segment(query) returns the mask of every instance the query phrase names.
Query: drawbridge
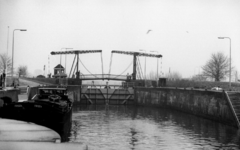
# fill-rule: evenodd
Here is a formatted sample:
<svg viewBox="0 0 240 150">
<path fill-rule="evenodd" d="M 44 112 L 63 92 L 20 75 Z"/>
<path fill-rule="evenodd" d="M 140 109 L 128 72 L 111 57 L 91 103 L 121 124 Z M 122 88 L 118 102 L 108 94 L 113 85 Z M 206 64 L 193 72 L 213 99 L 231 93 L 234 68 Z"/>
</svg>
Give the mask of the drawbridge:
<svg viewBox="0 0 240 150">
<path fill-rule="evenodd" d="M 104 74 L 103 71 L 103 63 L 102 54 L 102 50 L 74 50 L 70 51 L 56 51 L 51 52 L 51 55 L 67 55 L 72 54 L 70 55 L 75 55 L 74 58 L 70 72 L 68 76 L 68 77 L 72 77 L 70 76 L 76 74 L 76 78 L 79 79 L 81 74 L 80 74 L 79 70 L 79 66 L 80 66 L 79 62 L 83 64 L 79 57 L 80 54 L 98 53 L 101 53 L 102 74 Z M 86 65 L 83 65 L 88 72 L 90 71 L 84 66 Z M 92 73 L 90 74 L 94 76 Z"/>
<path fill-rule="evenodd" d="M 71 54 L 75 55 L 70 72 L 68 77 L 71 77 L 72 74 L 76 74 L 76 79 L 81 81 L 86 80 L 92 80 L 93 85 L 82 85 L 80 94 L 78 99 L 80 104 L 93 105 L 105 104 L 114 105 L 119 105 L 134 104 L 134 88 L 132 87 L 139 86 L 143 86 L 142 82 L 143 74 L 139 57 L 147 57 L 160 58 L 163 56 L 159 54 L 157 55 L 138 52 L 134 52 L 115 50 L 111 51 L 111 57 L 109 67 L 109 73 L 107 74 L 104 73 L 103 68 L 102 50 L 74 50 L 70 51 L 65 51 L 51 52 L 52 55 L 66 55 Z M 87 54 L 89 53 L 101 53 L 101 58 L 102 74 L 92 74 L 85 66 L 78 55 Z M 119 74 L 111 74 L 111 70 L 113 58 L 113 54 L 129 55 L 133 57 L 132 62 Z M 124 81 L 121 86 L 116 86 L 108 85 L 108 81 L 106 85 L 98 85 L 94 84 L 93 80 L 111 80 Z M 81 63 L 83 67 L 87 70 L 89 74 L 78 73 L 80 64 Z M 132 75 L 126 75 L 126 71 L 133 65 L 132 71 Z M 68 79 L 67 83 L 70 83 L 70 79 Z M 78 82 L 75 79 L 74 82 Z"/>
<path fill-rule="evenodd" d="M 108 74 L 104 74 L 103 64 L 102 51 L 103 50 L 73 50 L 71 51 L 61 51 L 51 52 L 51 55 L 68 55 L 70 54 L 75 55 L 70 72 L 68 76 L 68 78 L 71 78 L 72 75 L 76 74 L 76 79 L 85 80 L 110 80 L 127 81 L 130 79 L 134 81 L 143 79 L 143 75 L 140 62 L 139 59 L 139 57 L 151 57 L 160 58 L 163 56 L 159 54 L 151 54 L 139 52 L 122 51 L 118 50 L 112 50 L 111 55 L 110 65 Z M 85 67 L 85 66 L 79 57 L 79 55 L 85 54 L 89 54 L 90 53 L 101 53 L 101 59 L 102 73 L 100 74 L 92 74 L 89 70 L 89 69 Z M 116 75 L 112 74 L 111 73 L 111 69 L 113 54 L 120 54 L 129 55 L 133 56 L 133 60 L 129 66 L 121 73 Z M 126 71 L 131 65 L 133 66 L 132 73 L 131 77 L 129 79 L 129 75 L 123 75 Z M 86 74 L 80 73 L 79 69 L 80 63 L 81 63 L 83 67 L 87 70 L 89 74 Z"/>
</svg>

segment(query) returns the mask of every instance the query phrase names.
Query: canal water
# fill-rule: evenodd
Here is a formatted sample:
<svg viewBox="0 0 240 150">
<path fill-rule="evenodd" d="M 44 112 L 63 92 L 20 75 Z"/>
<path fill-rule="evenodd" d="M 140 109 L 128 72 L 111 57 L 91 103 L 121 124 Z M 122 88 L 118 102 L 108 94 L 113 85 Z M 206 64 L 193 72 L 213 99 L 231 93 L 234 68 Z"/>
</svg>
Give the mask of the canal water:
<svg viewBox="0 0 240 150">
<path fill-rule="evenodd" d="M 71 132 L 67 141 L 66 144 L 76 144 L 89 150 L 168 150 L 197 150 L 228 149 L 240 149 L 240 131 L 236 128 L 188 114 L 177 111 L 166 109 L 144 107 L 124 106 L 111 106 L 75 106 L 73 110 L 73 116 Z"/>
</svg>

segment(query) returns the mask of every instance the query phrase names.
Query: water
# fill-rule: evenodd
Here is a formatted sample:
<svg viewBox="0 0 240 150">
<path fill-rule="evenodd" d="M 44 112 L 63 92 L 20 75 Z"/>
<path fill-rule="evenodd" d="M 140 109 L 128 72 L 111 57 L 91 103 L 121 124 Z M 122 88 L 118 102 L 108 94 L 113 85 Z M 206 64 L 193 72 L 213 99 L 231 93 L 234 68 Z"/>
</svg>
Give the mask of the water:
<svg viewBox="0 0 240 150">
<path fill-rule="evenodd" d="M 84 107 L 76 106 L 74 107 L 73 114 L 72 128 L 69 140 L 66 144 L 78 145 L 90 150 L 98 149 L 107 150 L 144 150 L 149 149 L 154 150 L 158 149 L 163 150 L 178 150 L 182 149 L 187 150 L 195 150 L 230 149 L 240 149 L 240 131 L 236 128 L 198 117 L 177 111 L 157 108 L 126 106 L 82 106 Z"/>
</svg>

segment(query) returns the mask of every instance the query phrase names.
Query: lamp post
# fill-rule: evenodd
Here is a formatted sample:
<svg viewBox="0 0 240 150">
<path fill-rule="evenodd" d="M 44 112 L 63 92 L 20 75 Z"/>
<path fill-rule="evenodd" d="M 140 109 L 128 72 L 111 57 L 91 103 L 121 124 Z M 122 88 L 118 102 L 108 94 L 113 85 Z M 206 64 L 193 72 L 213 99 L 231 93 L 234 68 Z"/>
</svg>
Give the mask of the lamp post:
<svg viewBox="0 0 240 150">
<path fill-rule="evenodd" d="M 13 72 L 14 68 L 13 70 L 14 62 L 14 32 L 18 30 L 19 31 L 28 31 L 25 29 L 14 29 L 13 32 L 13 36 L 12 49 L 12 78 L 13 76 Z"/>
<path fill-rule="evenodd" d="M 230 41 L 230 60 L 229 64 L 230 62 L 229 69 L 229 73 L 230 71 L 229 76 L 229 87 L 231 90 L 231 38 L 229 37 L 218 37 L 218 39 L 229 39 Z"/>
<path fill-rule="evenodd" d="M 8 63 L 6 62 L 5 70 L 4 74 L 5 72 L 5 77 L 4 81 L 5 85 L 5 89 L 7 86 L 7 81 L 6 83 L 7 79 L 6 81 L 8 68 Z M 8 60 L 8 52 L 9 38 L 9 25 L 8 27 L 7 40 L 7 53 L 6 54 Z"/>
<path fill-rule="evenodd" d="M 145 88 L 146 86 L 146 55 L 145 58 L 145 65 L 144 69 L 145 75 Z M 138 50 L 140 51 L 144 51 L 146 54 L 146 50 Z"/>
<path fill-rule="evenodd" d="M 157 60 L 157 75 L 156 80 L 158 80 L 158 57 Z M 158 51 L 149 51 L 152 52 L 156 52 L 158 55 Z"/>
</svg>

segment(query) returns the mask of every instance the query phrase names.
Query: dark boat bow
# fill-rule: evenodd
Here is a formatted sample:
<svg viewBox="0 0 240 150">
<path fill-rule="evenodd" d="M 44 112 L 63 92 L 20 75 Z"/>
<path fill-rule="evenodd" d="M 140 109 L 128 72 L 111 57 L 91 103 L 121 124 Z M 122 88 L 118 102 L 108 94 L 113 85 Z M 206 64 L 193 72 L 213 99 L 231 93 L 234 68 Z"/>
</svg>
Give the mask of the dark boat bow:
<svg viewBox="0 0 240 150">
<path fill-rule="evenodd" d="M 71 128 L 72 114 L 72 108 L 73 102 L 68 98 L 67 89 L 65 88 L 51 88 L 43 87 L 45 88 L 40 88 L 38 89 L 38 93 L 30 100 L 22 102 L 15 102 L 9 103 L 3 106 L 1 109 L 0 117 L 19 120 L 30 122 L 31 122 L 48 127 L 54 130 L 60 134 L 62 138 L 62 142 L 66 140 L 66 132 L 70 133 L 70 129 L 66 128 Z"/>
</svg>

